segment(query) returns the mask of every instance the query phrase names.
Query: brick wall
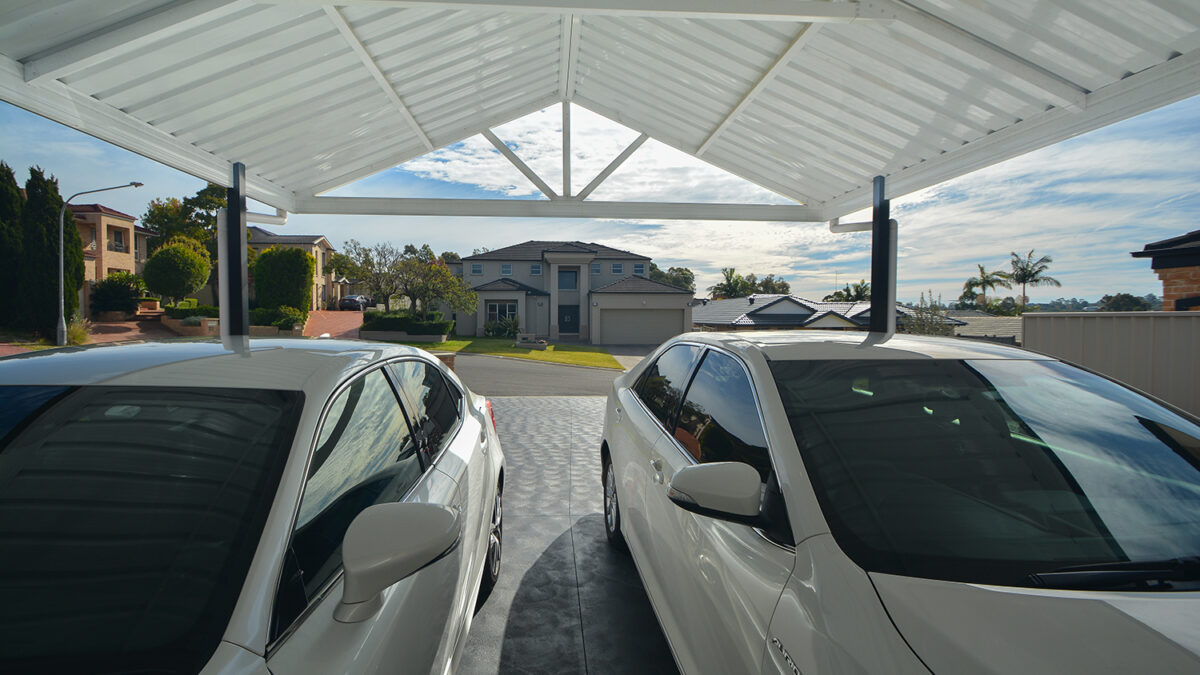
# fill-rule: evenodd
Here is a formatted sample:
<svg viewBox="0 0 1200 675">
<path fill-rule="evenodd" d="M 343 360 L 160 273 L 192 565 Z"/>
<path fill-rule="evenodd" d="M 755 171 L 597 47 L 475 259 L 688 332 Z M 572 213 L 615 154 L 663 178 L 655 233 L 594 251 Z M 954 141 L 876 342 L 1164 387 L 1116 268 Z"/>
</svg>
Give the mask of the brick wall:
<svg viewBox="0 0 1200 675">
<path fill-rule="evenodd" d="M 1156 271 L 1163 284 L 1163 311 L 1174 311 L 1176 300 L 1200 296 L 1200 266 L 1159 269 Z M 1193 306 L 1191 310 L 1200 310 L 1200 306 Z"/>
</svg>

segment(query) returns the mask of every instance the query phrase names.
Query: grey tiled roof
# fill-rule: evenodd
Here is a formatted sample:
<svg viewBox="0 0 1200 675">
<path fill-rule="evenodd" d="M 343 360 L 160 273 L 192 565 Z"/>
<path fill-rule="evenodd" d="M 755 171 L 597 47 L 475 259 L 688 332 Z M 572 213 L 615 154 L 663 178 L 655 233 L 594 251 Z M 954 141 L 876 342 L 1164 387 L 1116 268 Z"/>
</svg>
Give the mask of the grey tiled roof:
<svg viewBox="0 0 1200 675">
<path fill-rule="evenodd" d="M 529 241 L 522 243 L 474 255 L 463 257 L 463 261 L 497 260 L 508 261 L 541 261 L 545 252 L 591 253 L 598 258 L 609 259 L 650 260 L 649 257 L 594 243 L 587 243 L 576 241 Z"/>
<path fill-rule="evenodd" d="M 797 296 L 773 294 L 757 294 L 747 297 L 711 301 L 693 306 L 693 324 L 702 325 L 763 326 L 802 326 L 817 321 L 826 316 L 833 315 L 849 321 L 860 326 L 865 326 L 869 324 L 870 302 L 831 302 L 817 301 Z M 774 313 L 763 311 L 781 303 L 793 303 L 796 307 L 794 312 Z M 912 312 L 907 308 L 897 304 L 897 320 L 902 324 L 905 317 Z M 962 323 L 956 319 L 949 319 L 953 323 Z"/>
<path fill-rule="evenodd" d="M 955 327 L 955 335 L 964 336 L 987 337 L 1015 337 L 1018 342 L 1023 342 L 1023 325 L 1021 317 L 993 316 L 985 317 L 961 317 L 967 324 Z"/>
<path fill-rule="evenodd" d="M 254 226 L 249 226 L 247 229 L 250 243 L 281 244 L 317 244 L 322 240 L 329 241 L 322 235 L 279 235 L 261 228 Z"/>
<path fill-rule="evenodd" d="M 628 293 L 651 294 L 668 294 L 677 293 L 690 295 L 694 292 L 667 284 L 652 280 L 639 275 L 632 275 L 603 286 L 593 289 L 591 293 Z"/>
<path fill-rule="evenodd" d="M 476 291 L 522 291 L 530 295 L 550 296 L 549 292 L 542 290 L 514 280 L 505 278 L 496 280 L 482 284 L 473 288 Z"/>
</svg>

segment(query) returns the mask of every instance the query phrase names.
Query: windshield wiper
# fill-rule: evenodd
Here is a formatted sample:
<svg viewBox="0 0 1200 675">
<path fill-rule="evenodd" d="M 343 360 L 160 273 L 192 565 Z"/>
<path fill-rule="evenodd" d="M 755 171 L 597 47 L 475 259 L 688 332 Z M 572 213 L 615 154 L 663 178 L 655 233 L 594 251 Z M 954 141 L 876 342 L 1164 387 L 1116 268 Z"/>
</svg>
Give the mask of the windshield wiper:
<svg viewBox="0 0 1200 675">
<path fill-rule="evenodd" d="M 1170 590 L 1172 581 L 1200 581 L 1200 555 L 1160 560 L 1145 560 L 1099 563 L 1068 566 L 1045 572 L 1029 574 L 1027 580 L 1036 586 L 1071 589 L 1110 589 L 1136 585 L 1141 590 Z"/>
</svg>

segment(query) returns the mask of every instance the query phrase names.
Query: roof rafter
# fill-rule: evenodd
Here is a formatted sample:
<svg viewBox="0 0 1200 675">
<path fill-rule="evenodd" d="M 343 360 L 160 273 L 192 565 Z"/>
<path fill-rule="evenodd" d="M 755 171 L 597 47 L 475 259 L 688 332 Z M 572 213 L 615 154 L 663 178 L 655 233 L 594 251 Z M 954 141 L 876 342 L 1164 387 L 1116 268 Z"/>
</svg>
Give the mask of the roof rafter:
<svg viewBox="0 0 1200 675">
<path fill-rule="evenodd" d="M 874 19 L 859 12 L 859 2 L 830 2 L 826 0 L 756 0 L 750 3 L 733 3 L 723 0 L 520 0 L 513 2 L 493 0 L 453 0 L 446 2 L 439 0 L 259 0 L 260 2 L 326 4 L 333 1 L 340 5 L 370 5 L 394 7 L 436 6 L 459 9 L 485 9 L 510 12 L 563 13 L 586 15 L 632 16 L 745 20 L 820 22 L 845 22 Z"/>
<path fill-rule="evenodd" d="M 363 65 L 379 85 L 381 90 L 398 110 L 406 121 L 428 150 L 433 150 L 435 146 L 380 69 L 357 36 L 336 7 L 325 5 L 323 9 L 331 21 L 337 28 L 347 43 L 359 58 Z"/>
<path fill-rule="evenodd" d="M 32 83 L 55 79 L 139 48 L 151 41 L 185 33 L 199 24 L 234 13 L 251 5 L 247 0 L 195 0 L 190 2 L 178 1 L 97 30 L 81 40 L 75 40 L 34 56 L 24 62 L 24 81 Z"/>
<path fill-rule="evenodd" d="M 900 0 L 861 0 L 862 13 L 881 20 L 897 20 L 929 36 L 986 62 L 1007 73 L 1025 81 L 1043 91 L 1056 106 L 1078 111 L 1083 108 L 1088 92 L 1083 88 L 1019 57 L 999 46 L 922 10 L 912 7 Z"/>
<path fill-rule="evenodd" d="M 480 133 L 528 179 L 546 196 L 552 200 L 559 200 L 559 195 L 503 142 L 489 129 L 485 129 Z"/>
<path fill-rule="evenodd" d="M 720 123 L 701 144 L 696 152 L 697 157 L 703 155 L 709 147 L 722 133 L 754 99 L 759 93 L 775 79 L 776 75 L 786 67 L 795 53 L 802 49 L 816 34 L 819 29 L 819 24 L 809 24 L 801 28 L 797 36 L 785 50 L 743 97 L 735 107 L 724 117 Z"/>
<path fill-rule="evenodd" d="M 639 148 L 649 137 L 646 133 L 642 133 L 625 149 L 616 157 L 584 188 L 575 196 L 576 199 L 583 200 L 588 196 Z"/>
<path fill-rule="evenodd" d="M 571 14 L 564 14 L 562 18 L 562 29 L 560 51 L 560 72 L 559 93 L 564 101 L 571 101 L 575 95 L 580 38 L 581 18 Z"/>
<path fill-rule="evenodd" d="M 731 221 L 812 222 L 821 220 L 819 210 L 803 206 L 760 204 L 625 202 L 600 202 L 576 200 L 464 199 L 384 198 L 354 197 L 303 197 L 297 199 L 294 213 L 330 214 L 477 217 L 507 217 L 514 218 L 537 217 L 672 220 L 724 220 Z"/>
</svg>

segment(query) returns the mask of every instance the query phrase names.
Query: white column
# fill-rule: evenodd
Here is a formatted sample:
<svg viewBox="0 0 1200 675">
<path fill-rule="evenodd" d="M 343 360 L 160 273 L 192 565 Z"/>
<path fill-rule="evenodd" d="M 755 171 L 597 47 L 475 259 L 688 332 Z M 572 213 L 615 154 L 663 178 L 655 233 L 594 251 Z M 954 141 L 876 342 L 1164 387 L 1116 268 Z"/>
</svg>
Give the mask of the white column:
<svg viewBox="0 0 1200 675">
<path fill-rule="evenodd" d="M 557 340 L 560 336 L 558 321 L 559 293 L 557 285 L 558 263 L 550 263 L 550 270 L 549 287 L 550 293 L 549 322 L 549 337 Z"/>
</svg>

